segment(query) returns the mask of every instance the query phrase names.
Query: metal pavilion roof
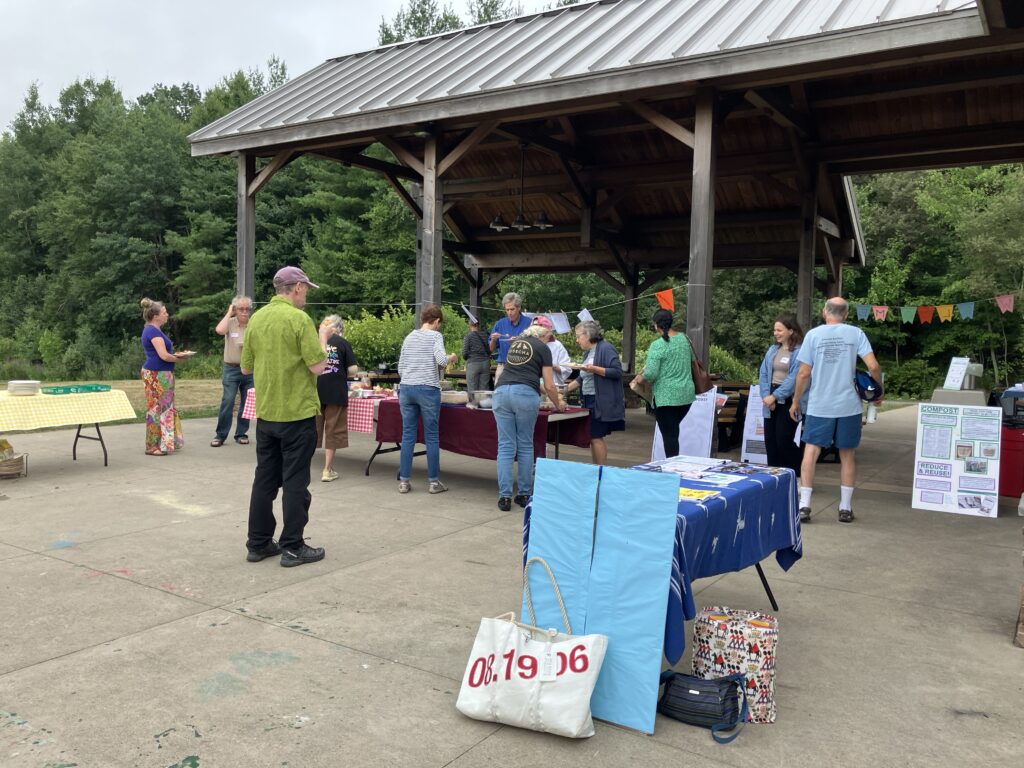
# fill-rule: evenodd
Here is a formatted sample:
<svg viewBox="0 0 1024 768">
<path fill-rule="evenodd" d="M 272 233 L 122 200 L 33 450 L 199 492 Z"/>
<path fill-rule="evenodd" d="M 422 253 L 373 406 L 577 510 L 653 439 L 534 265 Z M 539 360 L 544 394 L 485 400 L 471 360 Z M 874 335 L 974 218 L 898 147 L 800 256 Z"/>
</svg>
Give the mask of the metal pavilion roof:
<svg viewBox="0 0 1024 768">
<path fill-rule="evenodd" d="M 289 139 L 305 139 L 367 129 L 363 116 L 396 112 L 394 124 L 447 118 L 501 108 L 502 99 L 530 90 L 534 104 L 558 98 L 551 86 L 589 81 L 594 95 L 635 88 L 638 82 L 607 77 L 646 71 L 662 66 L 694 64 L 688 71 L 672 73 L 675 83 L 709 76 L 705 63 L 723 69 L 722 59 L 753 50 L 768 53 L 805 42 L 815 47 L 800 54 L 808 60 L 832 58 L 828 42 L 862 35 L 866 51 L 981 35 L 983 31 L 974 0 L 598 0 L 332 59 L 192 134 L 193 154 L 210 154 L 237 149 L 224 141 L 300 127 L 305 130 Z M 724 68 L 733 73 L 771 66 L 774 62 L 755 57 L 732 63 Z"/>
</svg>

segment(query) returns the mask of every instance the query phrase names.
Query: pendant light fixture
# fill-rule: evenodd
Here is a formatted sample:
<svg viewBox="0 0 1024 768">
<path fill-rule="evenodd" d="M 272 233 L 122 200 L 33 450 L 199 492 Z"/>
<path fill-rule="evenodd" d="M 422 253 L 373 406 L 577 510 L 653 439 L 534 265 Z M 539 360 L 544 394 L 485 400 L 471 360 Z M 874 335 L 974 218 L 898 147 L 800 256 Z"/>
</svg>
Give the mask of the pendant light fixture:
<svg viewBox="0 0 1024 768">
<path fill-rule="evenodd" d="M 488 227 L 499 232 L 511 228 L 521 232 L 531 228 L 536 228 L 542 231 L 553 227 L 543 211 L 540 212 L 531 225 L 524 212 L 525 152 L 528 146 L 525 142 L 520 144 L 519 202 L 517 213 L 511 224 L 507 224 L 499 211 Z"/>
</svg>

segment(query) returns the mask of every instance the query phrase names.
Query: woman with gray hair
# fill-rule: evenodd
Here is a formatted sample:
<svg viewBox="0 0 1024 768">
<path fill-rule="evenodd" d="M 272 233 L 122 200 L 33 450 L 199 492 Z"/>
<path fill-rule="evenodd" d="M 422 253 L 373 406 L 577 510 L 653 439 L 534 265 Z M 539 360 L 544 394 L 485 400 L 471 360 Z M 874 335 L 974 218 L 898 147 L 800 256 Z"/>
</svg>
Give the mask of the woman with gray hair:
<svg viewBox="0 0 1024 768">
<path fill-rule="evenodd" d="M 580 389 L 582 397 L 582 405 L 591 410 L 591 452 L 594 464 L 604 464 L 607 458 L 607 447 L 605 439 L 611 432 L 625 430 L 625 415 L 621 360 L 615 348 L 603 338 L 603 332 L 599 323 L 593 319 L 578 324 L 575 329 L 577 341 L 585 354 L 580 377 L 568 385 L 567 390 Z"/>
<path fill-rule="evenodd" d="M 316 417 L 317 447 L 323 445 L 325 452 L 325 462 L 322 478 L 322 482 L 331 482 L 340 476 L 332 468 L 336 450 L 348 447 L 347 413 L 348 395 L 347 378 L 357 372 L 357 363 L 351 345 L 343 336 L 344 323 L 340 316 L 333 314 L 325 318 L 319 327 L 319 339 L 326 356 L 326 370 L 316 379 L 321 413 Z"/>
<path fill-rule="evenodd" d="M 224 337 L 224 344 L 222 382 L 223 392 L 215 432 L 215 438 L 210 442 L 211 447 L 220 447 L 226 442 L 231 427 L 236 398 L 238 402 L 237 421 L 234 438 L 235 442 L 242 445 L 250 443 L 247 434 L 250 423 L 242 414 L 248 392 L 253 386 L 253 374 L 243 374 L 240 366 L 245 330 L 253 310 L 252 298 L 240 294 L 233 298 L 225 314 L 215 328 L 217 334 Z"/>
</svg>

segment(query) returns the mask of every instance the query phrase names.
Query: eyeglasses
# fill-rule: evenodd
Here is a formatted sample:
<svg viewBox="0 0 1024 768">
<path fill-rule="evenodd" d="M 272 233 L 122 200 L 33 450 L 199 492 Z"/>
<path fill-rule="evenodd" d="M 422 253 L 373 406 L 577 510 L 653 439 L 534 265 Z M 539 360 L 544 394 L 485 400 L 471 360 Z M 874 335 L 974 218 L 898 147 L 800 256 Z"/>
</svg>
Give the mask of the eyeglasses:
<svg viewBox="0 0 1024 768">
<path fill-rule="evenodd" d="M 243 312 L 248 313 L 252 312 L 252 308 L 250 307 L 236 307 L 236 311 L 239 312 Z"/>
</svg>

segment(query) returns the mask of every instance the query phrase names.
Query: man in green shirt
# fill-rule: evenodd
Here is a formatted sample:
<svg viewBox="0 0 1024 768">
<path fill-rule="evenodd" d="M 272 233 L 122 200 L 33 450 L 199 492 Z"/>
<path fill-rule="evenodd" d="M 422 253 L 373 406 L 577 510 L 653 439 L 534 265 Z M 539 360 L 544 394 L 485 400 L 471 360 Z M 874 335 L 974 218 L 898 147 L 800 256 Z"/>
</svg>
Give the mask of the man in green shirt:
<svg viewBox="0 0 1024 768">
<path fill-rule="evenodd" d="M 257 465 L 251 493 L 247 541 L 248 561 L 257 562 L 280 553 L 282 566 L 291 567 L 324 559 L 325 550 L 305 545 L 303 535 L 311 499 L 309 491 L 310 463 L 316 447 L 315 418 L 320 410 L 315 378 L 326 368 L 326 359 L 313 320 L 302 311 L 310 288 L 317 288 L 299 268 L 289 266 L 277 271 L 273 281 L 276 294 L 267 305 L 253 314 L 245 333 L 241 363 L 242 373 L 253 373 L 256 393 L 256 441 Z M 282 489 L 283 522 L 279 545 L 272 539 L 277 525 L 272 506 L 278 490 Z"/>
</svg>

